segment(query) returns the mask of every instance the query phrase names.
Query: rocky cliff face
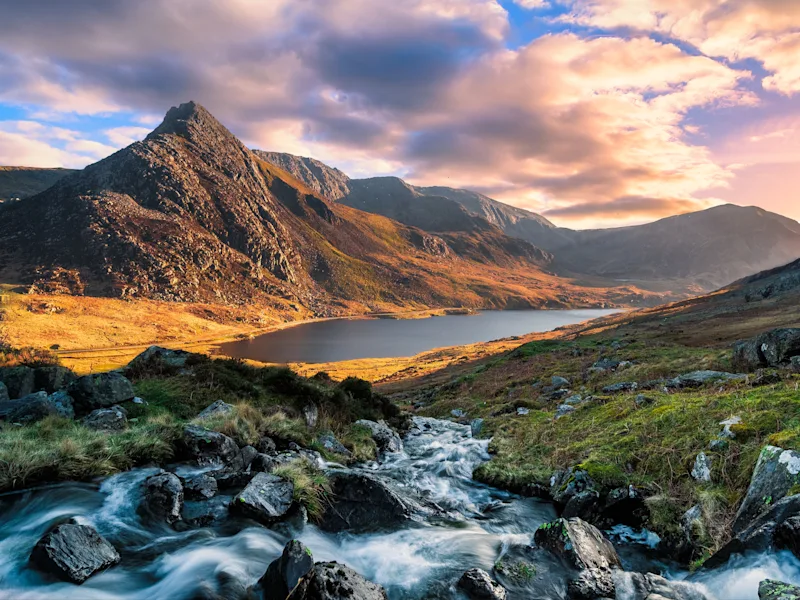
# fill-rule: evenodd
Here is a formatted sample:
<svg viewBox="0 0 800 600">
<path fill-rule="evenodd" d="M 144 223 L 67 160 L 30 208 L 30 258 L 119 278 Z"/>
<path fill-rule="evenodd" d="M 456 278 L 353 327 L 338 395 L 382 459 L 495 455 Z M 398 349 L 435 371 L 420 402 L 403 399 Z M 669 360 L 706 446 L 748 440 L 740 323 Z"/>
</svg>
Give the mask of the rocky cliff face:
<svg viewBox="0 0 800 600">
<path fill-rule="evenodd" d="M 350 193 L 350 178 L 340 170 L 329 166 L 313 158 L 295 156 L 287 153 L 271 152 L 259 150 L 252 150 L 258 157 L 282 169 L 306 185 L 319 195 L 332 200 L 338 200 Z"/>
</svg>

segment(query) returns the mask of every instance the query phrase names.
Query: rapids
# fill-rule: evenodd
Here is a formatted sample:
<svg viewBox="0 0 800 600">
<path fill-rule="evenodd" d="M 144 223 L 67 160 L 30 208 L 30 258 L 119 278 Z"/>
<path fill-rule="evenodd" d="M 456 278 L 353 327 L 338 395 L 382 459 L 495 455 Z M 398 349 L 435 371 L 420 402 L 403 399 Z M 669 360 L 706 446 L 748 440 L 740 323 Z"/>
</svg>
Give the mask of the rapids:
<svg viewBox="0 0 800 600">
<path fill-rule="evenodd" d="M 433 419 L 415 418 L 415 426 L 405 439 L 405 452 L 388 456 L 384 462 L 357 466 L 390 477 L 403 487 L 422 494 L 446 510 L 450 517 L 378 534 L 328 534 L 309 524 L 299 533 L 284 527 L 269 529 L 231 518 L 219 526 L 179 532 L 167 527 L 144 526 L 137 514 L 141 483 L 157 469 L 137 469 L 105 479 L 100 485 L 69 483 L 0 496 L 0 599 L 126 599 L 237 598 L 258 579 L 292 536 L 299 538 L 313 551 L 315 560 L 341 561 L 386 588 L 391 600 L 459 598 L 453 585 L 464 571 L 477 566 L 490 572 L 494 565 L 524 554 L 538 526 L 557 517 L 552 503 L 521 497 L 472 481 L 473 468 L 489 458 L 487 440 L 472 439 L 468 426 Z M 669 564 L 652 549 L 658 540 L 650 532 L 617 527 L 607 533 L 614 542 L 627 570 L 652 571 L 699 588 L 712 600 L 756 600 L 758 583 L 766 577 L 800 583 L 800 563 L 789 552 L 736 557 L 724 568 L 691 576 Z M 72 518 L 93 526 L 117 548 L 123 558 L 121 564 L 95 576 L 81 586 L 52 581 L 27 565 L 33 545 L 56 523 Z M 559 563 L 537 564 L 537 575 L 510 589 L 509 599 L 560 600 L 564 593 Z M 632 599 L 624 573 L 617 576 L 618 600 Z"/>
</svg>

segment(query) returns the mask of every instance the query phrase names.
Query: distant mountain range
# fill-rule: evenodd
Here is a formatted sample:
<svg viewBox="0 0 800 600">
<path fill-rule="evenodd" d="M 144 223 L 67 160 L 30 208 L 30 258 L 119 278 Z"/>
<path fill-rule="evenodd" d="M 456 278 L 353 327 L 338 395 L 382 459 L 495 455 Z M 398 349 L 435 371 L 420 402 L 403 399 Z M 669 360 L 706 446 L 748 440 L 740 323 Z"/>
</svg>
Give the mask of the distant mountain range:
<svg viewBox="0 0 800 600">
<path fill-rule="evenodd" d="M 0 205 L 0 282 L 21 284 L 32 291 L 200 302 L 308 307 L 320 315 L 403 307 L 461 306 L 507 308 L 584 306 L 656 302 L 660 296 L 641 292 L 632 286 L 583 286 L 550 273 L 551 254 L 522 239 L 506 235 L 499 227 L 456 206 L 468 223 L 462 228 L 446 228 L 437 234 L 328 200 L 320 191 L 321 181 L 330 191 L 346 177 L 326 167 L 305 182 L 247 148 L 199 104 L 188 103 L 170 110 L 161 124 L 145 138 L 99 162 L 64 177 L 34 197 Z"/>
<path fill-rule="evenodd" d="M 563 275 L 587 275 L 600 277 L 612 283 L 630 282 L 655 289 L 711 290 L 758 271 L 781 265 L 800 257 L 800 223 L 755 207 L 725 205 L 698 212 L 671 217 L 648 224 L 621 228 L 579 231 L 557 227 L 540 215 L 499 202 L 476 192 L 445 187 L 416 187 L 396 177 L 349 179 L 341 172 L 313 159 L 256 150 L 258 155 L 291 173 L 325 196 L 344 204 L 386 216 L 431 232 L 479 230 L 489 222 L 510 236 L 523 239 L 554 255 L 552 268 Z"/>
<path fill-rule="evenodd" d="M 231 303 L 260 303 L 308 307 L 320 315 L 401 307 L 461 306 L 506 308 L 649 304 L 715 288 L 800 257 L 800 223 L 757 208 L 728 205 L 632 227 L 581 231 L 559 228 L 542 216 L 460 188 L 414 186 L 396 177 L 355 179 L 314 159 L 248 149 L 199 104 L 188 103 L 169 110 L 162 124 L 144 139 L 81 171 L 0 168 L 0 190 L 15 190 L 6 197 L 26 200 L 0 204 L 0 283 L 15 283 L 43 292 Z"/>
</svg>

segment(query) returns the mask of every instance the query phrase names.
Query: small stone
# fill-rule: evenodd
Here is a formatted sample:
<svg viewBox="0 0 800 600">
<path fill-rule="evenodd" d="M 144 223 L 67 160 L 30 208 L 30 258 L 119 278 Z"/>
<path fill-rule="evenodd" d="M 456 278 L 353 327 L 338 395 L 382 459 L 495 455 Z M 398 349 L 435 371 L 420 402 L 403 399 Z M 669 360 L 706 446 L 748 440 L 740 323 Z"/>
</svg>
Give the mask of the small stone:
<svg viewBox="0 0 800 600">
<path fill-rule="evenodd" d="M 557 407 L 555 417 L 557 420 L 569 414 L 573 413 L 576 409 L 574 406 L 566 404 L 562 404 Z"/>
<path fill-rule="evenodd" d="M 638 394 L 635 398 L 635 404 L 638 406 L 645 406 L 653 403 L 656 400 L 643 394 Z"/>
<path fill-rule="evenodd" d="M 606 386 L 602 389 L 603 393 L 611 394 L 618 393 L 622 393 L 626 392 L 635 391 L 638 387 L 637 382 L 622 382 L 613 384 Z"/>
<path fill-rule="evenodd" d="M 260 438 L 260 439 L 255 446 L 259 453 L 269 454 L 276 451 L 276 445 L 274 441 L 270 438 L 265 436 Z"/>
<path fill-rule="evenodd" d="M 207 407 L 197 415 L 197 419 L 201 420 L 219 417 L 225 417 L 233 414 L 235 408 L 233 405 L 226 403 L 221 400 L 217 400 Z"/>
<path fill-rule="evenodd" d="M 564 388 L 570 386 L 570 381 L 566 378 L 559 376 L 552 376 L 551 383 L 552 387 L 557 388 Z"/>
<path fill-rule="evenodd" d="M 720 452 L 727 450 L 729 446 L 729 441 L 722 439 L 713 439 L 709 444 L 709 449 L 713 451 Z"/>
<path fill-rule="evenodd" d="M 82 420 L 83 425 L 90 429 L 105 431 L 120 431 L 126 428 L 128 423 L 127 418 L 127 411 L 118 405 L 107 409 L 97 409 L 93 411 Z"/>
<path fill-rule="evenodd" d="M 703 451 L 697 455 L 691 474 L 696 481 L 706 483 L 711 481 L 711 461 Z"/>
<path fill-rule="evenodd" d="M 483 428 L 484 423 L 484 419 L 480 418 L 476 418 L 471 421 L 470 425 L 472 437 L 475 438 L 479 436 Z"/>
<path fill-rule="evenodd" d="M 527 408 L 523 407 L 518 407 L 516 412 L 518 416 L 524 416 L 529 414 L 530 412 L 531 411 Z"/>
<path fill-rule="evenodd" d="M 460 409 L 455 409 L 451 410 L 451 415 L 455 418 L 461 418 L 466 417 L 466 412 Z"/>
</svg>

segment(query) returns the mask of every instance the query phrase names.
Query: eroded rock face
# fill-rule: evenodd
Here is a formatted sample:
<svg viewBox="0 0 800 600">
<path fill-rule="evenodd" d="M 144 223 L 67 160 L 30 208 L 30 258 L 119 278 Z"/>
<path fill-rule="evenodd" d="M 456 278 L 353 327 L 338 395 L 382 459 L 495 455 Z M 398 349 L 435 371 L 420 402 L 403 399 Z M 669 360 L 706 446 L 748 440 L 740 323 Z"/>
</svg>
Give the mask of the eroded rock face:
<svg viewBox="0 0 800 600">
<path fill-rule="evenodd" d="M 234 440 L 223 434 L 209 430 L 197 425 L 188 425 L 184 427 L 181 445 L 181 452 L 184 458 L 194 460 L 200 465 L 206 465 L 213 464 L 224 465 L 234 462 L 239 456 L 239 448 Z"/>
<path fill-rule="evenodd" d="M 567 519 L 563 518 L 543 525 L 536 532 L 534 538 L 536 544 L 563 559 L 578 571 L 578 575 L 569 584 L 569 590 L 572 598 L 587 599 L 615 597 L 615 586 L 612 575 L 612 570 L 621 568 L 621 562 L 612 544 L 593 526 L 578 518 Z"/>
<path fill-rule="evenodd" d="M 184 493 L 183 486 L 178 476 L 172 473 L 162 473 L 150 477 L 145 481 L 142 502 L 140 506 L 140 513 L 150 518 L 172 524 L 180 520 L 184 501 Z"/>
<path fill-rule="evenodd" d="M 108 408 L 132 400 L 135 396 L 134 390 L 130 381 L 120 373 L 114 372 L 110 372 L 84 376 L 77 379 L 68 386 L 68 393 L 73 398 L 76 414 L 87 414 L 98 408 Z"/>
<path fill-rule="evenodd" d="M 299 583 L 287 598 L 287 600 L 387 600 L 387 594 L 381 586 L 367 580 L 347 566 L 334 562 L 328 563 L 317 563 L 308 575 L 302 578 Z"/>
<path fill-rule="evenodd" d="M 800 600 L 800 587 L 773 580 L 763 580 L 759 586 L 759 600 Z"/>
<path fill-rule="evenodd" d="M 87 427 L 91 429 L 107 431 L 119 431 L 127 428 L 127 411 L 123 408 L 119 406 L 112 406 L 111 408 L 94 410 L 81 421 Z"/>
<path fill-rule="evenodd" d="M 58 526 L 47 534 L 38 542 L 31 555 L 31 561 L 40 569 L 76 584 L 81 584 L 93 575 L 118 563 L 121 558 L 113 546 L 91 527 L 69 523 Z"/>
<path fill-rule="evenodd" d="M 507 595 L 506 591 L 499 583 L 495 582 L 487 572 L 477 569 L 471 569 L 464 573 L 457 583 L 457 587 L 471 600 L 505 600 Z"/>
<path fill-rule="evenodd" d="M 231 509 L 242 515 L 265 524 L 271 524 L 286 515 L 292 505 L 294 487 L 292 483 L 277 476 L 266 473 L 257 473 L 243 491 L 234 498 Z"/>
<path fill-rule="evenodd" d="M 298 540 L 292 540 L 286 544 L 281 556 L 270 564 L 267 570 L 257 584 L 263 600 L 284 600 L 297 585 L 301 578 L 307 575 L 314 566 L 313 556 L 310 550 Z"/>
<path fill-rule="evenodd" d="M 402 441 L 399 435 L 384 422 L 377 422 L 363 419 L 356 422 L 356 424 L 367 428 L 370 430 L 373 439 L 381 452 L 401 452 L 403 448 Z"/>
<path fill-rule="evenodd" d="M 333 532 L 349 531 L 354 532 L 374 531 L 398 526 L 411 520 L 413 515 L 413 506 L 387 483 L 375 477 L 361 473 L 349 472 L 337 472 L 330 476 L 331 493 L 330 502 L 320 524 L 321 529 Z"/>
<path fill-rule="evenodd" d="M 786 496 L 791 488 L 796 484 L 800 483 L 800 453 L 771 446 L 766 446 L 762 450 L 752 476 L 750 485 L 743 501 L 736 515 L 732 528 L 733 533 L 737 534 L 749 526 L 756 517 L 770 510 L 771 506 Z"/>
</svg>

